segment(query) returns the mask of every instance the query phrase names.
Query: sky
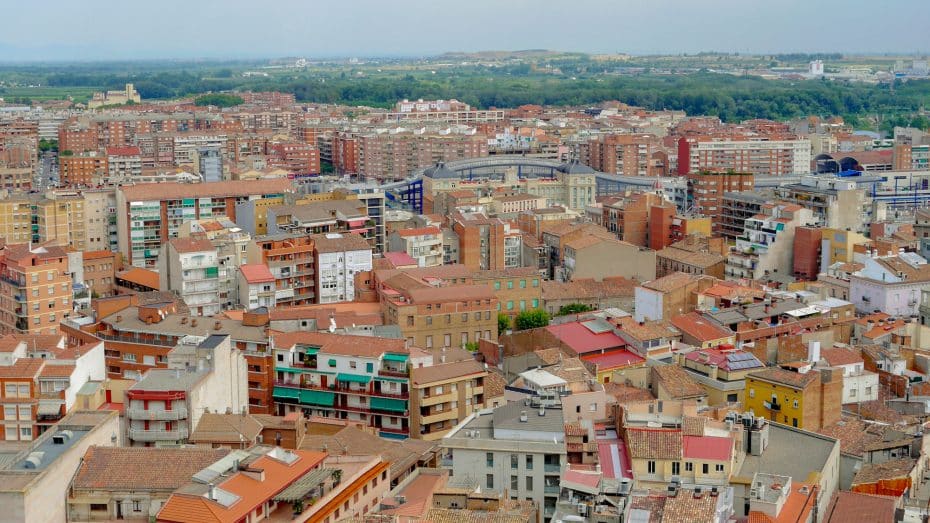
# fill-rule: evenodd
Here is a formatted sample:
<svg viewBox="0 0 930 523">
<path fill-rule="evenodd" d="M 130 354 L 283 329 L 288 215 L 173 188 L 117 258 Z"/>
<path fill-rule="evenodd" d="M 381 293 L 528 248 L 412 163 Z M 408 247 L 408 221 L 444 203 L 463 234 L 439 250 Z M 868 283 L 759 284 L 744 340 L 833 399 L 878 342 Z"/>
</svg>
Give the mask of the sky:
<svg viewBox="0 0 930 523">
<path fill-rule="evenodd" d="M 149 0 L 122 2 L 99 0 L 0 0 L 0 61 L 67 60 L 114 60 L 174 58 L 223 58 L 429 56 L 451 51 L 543 49 L 600 53 L 673 54 L 709 51 L 752 53 L 801 52 L 898 53 L 930 52 L 926 29 L 930 24 L 930 13 L 925 0 L 458 0 L 246 0 Z"/>
</svg>

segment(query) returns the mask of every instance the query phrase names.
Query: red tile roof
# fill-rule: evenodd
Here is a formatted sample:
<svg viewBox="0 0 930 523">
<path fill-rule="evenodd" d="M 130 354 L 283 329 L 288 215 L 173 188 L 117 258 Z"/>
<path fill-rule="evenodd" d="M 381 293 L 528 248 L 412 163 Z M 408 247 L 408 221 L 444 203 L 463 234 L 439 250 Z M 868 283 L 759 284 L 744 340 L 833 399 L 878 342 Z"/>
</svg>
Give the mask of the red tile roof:
<svg viewBox="0 0 930 523">
<path fill-rule="evenodd" d="M 119 189 L 127 201 L 164 200 L 174 200 L 188 198 L 229 197 L 274 194 L 293 192 L 294 188 L 292 182 L 286 178 L 272 178 L 274 179 L 240 180 L 191 184 L 187 183 L 161 183 L 139 184 L 124 186 Z"/>
<path fill-rule="evenodd" d="M 728 437 L 700 436 L 683 436 L 682 441 L 683 457 L 704 460 L 725 461 L 729 461 L 732 455 L 733 445 L 733 439 Z"/>
<path fill-rule="evenodd" d="M 827 361 L 830 366 L 839 366 L 857 364 L 862 364 L 864 361 L 859 352 L 850 349 L 838 347 L 833 347 L 831 348 L 826 348 L 821 350 L 821 357 Z"/>
<path fill-rule="evenodd" d="M 606 370 L 634 366 L 641 364 L 645 362 L 644 358 L 626 349 L 614 350 L 604 354 L 591 354 L 582 356 L 581 360 L 595 364 L 598 372 L 602 372 Z"/>
<path fill-rule="evenodd" d="M 735 335 L 731 330 L 716 323 L 706 318 L 696 311 L 690 313 L 676 316 L 671 319 L 672 325 L 685 333 L 701 342 L 705 342 L 718 340 Z"/>
<path fill-rule="evenodd" d="M 889 522 L 894 521 L 896 502 L 896 498 L 888 496 L 883 496 L 844 491 L 837 491 L 832 499 L 826 514 L 825 523 L 880 522 Z"/>
<path fill-rule="evenodd" d="M 269 268 L 264 264 L 244 264 L 240 266 L 240 270 L 245 280 L 250 284 L 274 282 L 275 279 Z"/>
<path fill-rule="evenodd" d="M 405 252 L 387 252 L 383 254 L 384 259 L 390 262 L 393 267 L 416 266 L 418 261 Z"/>
<path fill-rule="evenodd" d="M 87 451 L 73 482 L 74 489 L 111 490 L 136 490 L 140 491 L 161 490 L 173 491 L 189 482 L 194 474 L 221 459 L 229 453 L 229 449 L 177 448 L 162 448 L 124 447 L 120 448 L 91 446 Z"/>
<path fill-rule="evenodd" d="M 580 322 L 571 322 L 557 325 L 551 325 L 546 328 L 550 333 L 580 355 L 608 349 L 624 347 L 626 343 L 618 336 L 611 331 L 600 333 L 594 333 Z"/>
<path fill-rule="evenodd" d="M 409 237 L 427 235 L 439 235 L 441 231 L 438 227 L 422 227 L 424 228 L 407 229 L 399 230 L 398 232 L 399 236 L 404 237 Z"/>
<path fill-rule="evenodd" d="M 158 273 L 153 271 L 141 268 L 133 268 L 117 274 L 117 277 L 128 282 L 134 283 L 151 289 L 158 290 L 160 287 Z"/>
</svg>

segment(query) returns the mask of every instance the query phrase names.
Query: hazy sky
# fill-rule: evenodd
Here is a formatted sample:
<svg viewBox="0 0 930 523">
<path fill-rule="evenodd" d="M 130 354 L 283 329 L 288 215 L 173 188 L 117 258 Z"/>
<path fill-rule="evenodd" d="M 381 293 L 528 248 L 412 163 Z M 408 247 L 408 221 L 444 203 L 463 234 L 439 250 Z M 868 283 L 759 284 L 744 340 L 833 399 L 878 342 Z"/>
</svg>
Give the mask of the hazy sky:
<svg viewBox="0 0 930 523">
<path fill-rule="evenodd" d="M 538 48 L 593 52 L 670 53 L 707 51 L 768 52 L 927 52 L 930 48 L 926 29 L 930 24 L 927 0 L 379 0 L 149 0 L 122 2 L 98 0 L 0 0 L 0 61 L 218 57 L 223 58 L 431 55 L 447 51 L 509 50 Z"/>
</svg>

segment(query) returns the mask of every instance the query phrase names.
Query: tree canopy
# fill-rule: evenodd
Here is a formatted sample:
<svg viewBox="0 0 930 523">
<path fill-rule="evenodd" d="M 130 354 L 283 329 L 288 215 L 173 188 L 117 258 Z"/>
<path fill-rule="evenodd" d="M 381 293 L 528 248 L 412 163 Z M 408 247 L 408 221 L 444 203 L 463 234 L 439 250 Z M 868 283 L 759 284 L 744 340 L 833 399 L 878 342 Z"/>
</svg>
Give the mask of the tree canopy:
<svg viewBox="0 0 930 523">
<path fill-rule="evenodd" d="M 548 326 L 550 319 L 549 314 L 543 310 L 539 309 L 530 310 L 524 311 L 517 315 L 514 321 L 515 330 L 524 330 Z"/>
</svg>

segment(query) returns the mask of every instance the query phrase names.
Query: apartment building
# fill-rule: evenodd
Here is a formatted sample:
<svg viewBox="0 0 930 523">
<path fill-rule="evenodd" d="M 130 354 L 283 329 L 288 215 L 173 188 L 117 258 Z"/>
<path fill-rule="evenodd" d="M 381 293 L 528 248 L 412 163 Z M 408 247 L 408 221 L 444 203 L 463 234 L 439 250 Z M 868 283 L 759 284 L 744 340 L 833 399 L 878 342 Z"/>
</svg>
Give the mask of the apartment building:
<svg viewBox="0 0 930 523">
<path fill-rule="evenodd" d="M 185 222 L 178 231 L 179 238 L 205 238 L 211 242 L 217 253 L 218 277 L 218 290 L 221 307 L 230 309 L 239 303 L 238 282 L 238 268 L 246 263 L 247 249 L 252 237 L 235 223 L 224 217 Z"/>
<path fill-rule="evenodd" d="M 778 269 L 787 270 L 793 267 L 794 243 L 797 228 L 812 223 L 813 219 L 811 210 L 792 204 L 768 204 L 763 206 L 761 213 L 745 220 L 744 231 L 736 240 L 736 245 L 727 256 L 726 273 L 727 279 L 760 279 L 767 275 L 778 273 Z"/>
<path fill-rule="evenodd" d="M 528 310 L 542 308 L 542 295 L 541 278 L 537 270 L 531 267 L 521 267 L 499 271 L 478 271 L 471 274 L 471 281 L 476 284 L 485 284 L 492 288 L 497 299 L 498 313 L 506 314 L 512 322 L 519 313 Z"/>
<path fill-rule="evenodd" d="M 496 492 L 507 490 L 514 496 L 534 501 L 540 509 L 537 522 L 548 521 L 554 513 L 559 495 L 563 468 L 567 463 L 564 417 L 560 406 L 535 403 L 511 402 L 492 410 L 484 410 L 472 414 L 441 440 L 444 468 L 454 470 L 456 477 L 462 476 L 475 478 L 483 489 Z"/>
<path fill-rule="evenodd" d="M 870 224 L 883 218 L 883 210 L 881 205 L 875 203 L 866 188 L 860 188 L 856 181 L 842 178 L 811 176 L 803 176 L 800 183 L 780 186 L 775 189 L 775 194 L 780 201 L 791 203 L 810 209 L 816 224 L 820 226 L 858 233 L 866 233 Z"/>
<path fill-rule="evenodd" d="M 687 173 L 687 209 L 710 218 L 714 233 L 722 233 L 724 226 L 720 219 L 725 210 L 724 193 L 750 192 L 754 187 L 754 174 L 742 172 L 728 172 L 724 173 L 714 172 L 699 171 Z"/>
<path fill-rule="evenodd" d="M 209 411 L 218 412 L 231 410 L 237 412 L 247 410 L 248 401 L 247 382 L 247 367 L 244 355 L 233 347 L 229 335 L 210 334 L 206 336 L 186 336 L 168 355 L 168 369 L 150 369 L 126 391 L 126 421 L 129 446 L 164 446 L 184 443 L 204 412 Z"/>
<path fill-rule="evenodd" d="M 29 243 L 33 239 L 32 210 L 34 200 L 24 197 L 19 197 L 3 192 L 0 201 L 0 237 L 4 238 L 5 242 L 10 244 Z"/>
<path fill-rule="evenodd" d="M 87 250 L 91 251 L 106 250 L 118 252 L 118 243 L 115 188 L 90 189 L 84 188 L 80 192 L 84 199 L 84 211 L 86 219 L 84 220 Z"/>
<path fill-rule="evenodd" d="M 463 347 L 469 344 L 477 344 L 480 339 L 497 340 L 497 314 L 498 300 L 493 289 L 484 284 L 433 285 L 431 278 L 418 279 L 407 274 L 400 274 L 381 281 L 377 289 L 385 322 L 398 325 L 403 335 L 411 345 L 428 349 L 444 347 Z"/>
<path fill-rule="evenodd" d="M 711 276 L 720 279 L 724 279 L 728 247 L 722 238 L 711 238 L 704 236 L 688 236 L 688 237 L 656 252 L 656 259 L 657 267 L 656 276 L 660 278 L 675 272 L 682 272 L 687 274 Z"/>
<path fill-rule="evenodd" d="M 243 305 L 248 310 L 253 310 L 260 307 L 271 308 L 276 306 L 275 293 L 275 277 L 265 264 L 244 264 L 239 267 L 237 279 L 238 287 L 239 304 Z"/>
<path fill-rule="evenodd" d="M 556 279 L 563 281 L 591 278 L 598 281 L 611 277 L 620 277 L 642 281 L 654 279 L 656 272 L 656 252 L 648 248 L 613 239 L 605 240 L 592 236 L 584 236 L 564 242 L 562 264 L 556 271 Z M 625 263 L 618 265 L 615 260 L 623 259 Z"/>
<path fill-rule="evenodd" d="M 81 253 L 81 258 L 83 262 L 83 281 L 79 282 L 83 284 L 89 291 L 92 297 L 106 297 L 112 295 L 115 289 L 115 280 L 118 258 L 116 254 L 107 250 L 101 251 L 90 251 Z"/>
<path fill-rule="evenodd" d="M 178 230 L 185 221 L 215 217 L 226 217 L 235 222 L 237 204 L 244 201 L 280 196 L 293 190 L 293 185 L 285 178 L 262 180 L 248 180 L 195 184 L 168 183 L 164 184 L 139 184 L 121 187 L 116 191 L 117 225 L 119 251 L 125 255 L 129 264 L 138 267 L 154 267 L 161 244 L 178 236 Z"/>
<path fill-rule="evenodd" d="M 353 301 L 355 297 L 355 278 L 358 273 L 372 270 L 372 248 L 365 238 L 357 234 L 345 234 L 329 233 L 318 235 L 310 235 L 314 245 L 314 264 L 316 268 L 316 284 L 317 294 L 316 303 L 333 303 L 345 301 Z"/>
<path fill-rule="evenodd" d="M 269 145 L 268 150 L 268 166 L 276 168 L 280 168 L 292 173 L 304 175 L 320 174 L 320 158 L 319 151 L 314 144 L 295 142 L 277 142 Z"/>
<path fill-rule="evenodd" d="M 274 277 L 275 300 L 276 306 L 304 305 L 316 302 L 316 294 L 315 245 L 311 237 L 300 234 L 291 233 L 257 237 L 253 239 L 246 249 L 249 264 L 262 264 L 267 266 Z"/>
<path fill-rule="evenodd" d="M 461 263 L 473 270 L 500 270 L 522 266 L 522 233 L 508 222 L 495 217 L 491 218 L 481 209 L 474 210 L 456 210 L 451 215 L 452 229 L 459 238 L 459 259 Z"/>
<path fill-rule="evenodd" d="M 661 320 L 670 320 L 680 315 L 690 313 L 698 307 L 698 294 L 714 285 L 718 281 L 713 278 L 680 272 L 675 272 L 657 279 L 645 282 L 635 288 L 635 305 L 634 318 L 638 321 Z"/>
<path fill-rule="evenodd" d="M 655 136 L 646 134 L 610 134 L 600 136 L 577 145 L 577 157 L 581 163 L 587 165 L 600 172 L 629 176 L 637 176 L 656 177 L 668 175 L 668 156 L 663 147 L 661 139 Z"/>
<path fill-rule="evenodd" d="M 39 378 L 46 364 L 42 359 L 25 357 L 25 346 L 20 345 L 18 341 L 7 337 L 3 343 L 3 365 L 0 365 L 0 402 L 3 406 L 2 421 L 0 421 L 0 429 L 3 441 L 31 441 L 39 436 L 38 418 L 39 390 Z"/>
<path fill-rule="evenodd" d="M 388 252 L 403 252 L 416 260 L 419 267 L 427 267 L 443 265 L 442 232 L 438 226 L 409 229 L 400 229 L 388 235 L 387 248 Z"/>
<path fill-rule="evenodd" d="M 202 238 L 173 238 L 161 247 L 158 262 L 158 268 L 160 289 L 177 293 L 190 309 L 192 313 L 201 316 L 214 316 L 222 310 L 219 294 L 219 271 L 217 250 L 209 240 Z"/>
<path fill-rule="evenodd" d="M 374 224 L 369 216 L 366 204 L 356 199 L 346 199 L 342 200 L 330 200 L 312 201 L 295 205 L 270 206 L 266 211 L 269 235 L 297 232 L 307 234 L 341 233 L 356 234 L 366 239 L 372 248 L 378 248 Z"/>
<path fill-rule="evenodd" d="M 745 407 L 749 412 L 774 422 L 781 423 L 809 431 L 816 432 L 840 420 L 843 391 L 843 371 L 831 369 L 808 370 L 804 372 L 795 372 L 776 367 L 772 367 L 751 373 L 746 376 L 744 401 Z"/>
<path fill-rule="evenodd" d="M 748 374 L 765 368 L 765 364 L 749 352 L 732 348 L 733 333 L 726 334 L 727 329 L 723 330 L 713 322 L 692 317 L 691 322 L 694 326 L 690 328 L 679 321 L 674 322 L 675 326 L 684 332 L 690 331 L 700 336 L 698 340 L 718 337 L 710 343 L 704 343 L 711 347 L 676 356 L 677 363 L 687 372 L 691 378 L 702 386 L 706 394 L 706 403 L 710 406 L 741 404 L 744 402 L 745 380 Z M 717 341 L 724 341 L 729 339 L 729 345 L 713 344 Z"/>
<path fill-rule="evenodd" d="M 373 337 L 297 331 L 274 336 L 275 366 L 274 399 L 278 415 L 294 412 L 355 421 L 374 428 L 381 437 L 404 439 L 411 435 L 410 412 L 410 371 L 421 363 L 428 364 L 427 354 L 412 353 L 403 340 Z"/>
<path fill-rule="evenodd" d="M 72 117 L 60 126 L 58 132 L 58 137 L 59 151 L 63 153 L 69 151 L 75 155 L 98 150 L 98 135 L 97 128 L 87 125 L 86 121 L 81 120 L 76 117 Z"/>
<path fill-rule="evenodd" d="M 122 147 L 108 147 L 106 151 L 107 155 L 107 167 L 108 177 L 107 182 L 111 184 L 119 184 L 136 179 L 142 175 L 142 162 L 140 149 L 136 146 L 124 146 Z"/>
<path fill-rule="evenodd" d="M 410 373 L 411 399 L 410 431 L 412 436 L 429 441 L 434 441 L 440 439 L 475 411 L 482 409 L 485 403 L 484 382 L 488 372 L 469 352 L 456 348 L 451 348 L 432 353 L 431 364 L 413 368 Z"/>
<path fill-rule="evenodd" d="M 689 136 L 680 138 L 678 144 L 678 173 L 683 176 L 704 171 L 719 172 L 730 171 L 768 176 L 808 174 L 811 170 L 811 142 L 805 139 L 793 139 L 778 135 L 769 137 L 725 136 Z"/>
<path fill-rule="evenodd" d="M 448 100 L 422 100 L 410 101 L 405 99 L 396 103 L 393 111 L 384 114 L 384 122 L 441 122 L 455 124 L 467 124 L 502 121 L 505 117 L 505 111 L 493 109 L 489 110 L 480 110 L 474 109 L 469 105 L 454 99 Z"/>
<path fill-rule="evenodd" d="M 621 407 L 617 421 L 617 432 L 627 444 L 635 486 L 642 488 L 665 488 L 675 477 L 679 478 L 679 484 L 706 487 L 725 487 L 742 464 L 744 430 L 741 425 L 734 425 L 698 416 L 696 403 L 666 400 L 628 403 Z"/>
<path fill-rule="evenodd" d="M 851 349 L 839 347 L 824 348 L 821 352 L 821 357 L 831 367 L 836 368 L 842 372 L 843 389 L 842 404 L 858 403 L 879 400 L 879 378 L 878 374 L 864 369 L 864 360 L 860 353 Z"/>
<path fill-rule="evenodd" d="M 11 456 L 10 460 L 0 466 L 0 497 L 4 511 L 3 519 L 12 523 L 67 521 L 68 516 L 65 493 L 85 454 L 90 447 L 116 447 L 122 442 L 119 414 L 113 410 L 96 411 L 80 410 L 70 414 L 48 431 Z"/>
<path fill-rule="evenodd" d="M 61 184 L 68 187 L 84 187 L 97 185 L 103 182 L 108 174 L 107 156 L 100 154 L 95 150 L 68 155 L 64 154 L 59 156 L 59 172 Z"/>
<path fill-rule="evenodd" d="M 31 248 L 31 244 L 7 245 L 0 253 L 0 333 L 55 334 L 59 332 L 59 323 L 71 314 L 73 293 L 67 253 L 60 247 L 39 247 Z"/>
</svg>

